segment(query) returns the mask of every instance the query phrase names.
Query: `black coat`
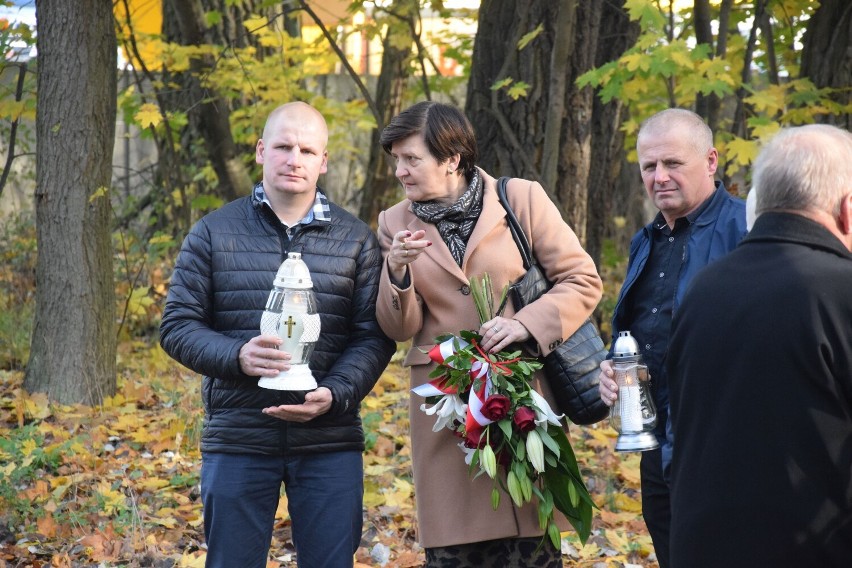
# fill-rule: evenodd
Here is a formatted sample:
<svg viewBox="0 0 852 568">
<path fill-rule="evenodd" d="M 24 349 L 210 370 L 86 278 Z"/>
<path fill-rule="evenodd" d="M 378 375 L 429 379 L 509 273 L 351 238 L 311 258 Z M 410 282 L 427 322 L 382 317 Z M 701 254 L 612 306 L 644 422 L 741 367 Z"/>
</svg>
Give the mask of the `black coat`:
<svg viewBox="0 0 852 568">
<path fill-rule="evenodd" d="M 330 221 L 317 220 L 293 228 L 291 239 L 271 209 L 253 196 L 239 199 L 202 218 L 186 237 L 176 263 L 161 324 L 161 343 L 166 352 L 191 370 L 203 374 L 202 393 L 205 412 L 201 449 L 207 452 L 246 453 L 278 455 L 364 449 L 364 440 L 358 405 L 375 384 L 395 350 L 395 344 L 382 333 L 375 318 L 375 304 L 382 259 L 377 239 L 367 225 L 341 208 L 331 204 Z M 278 267 L 290 252 L 300 252 L 311 273 L 321 319 L 321 333 L 309 364 L 319 385 L 329 388 L 334 399 L 328 413 L 304 424 L 283 421 L 261 413 L 262 407 L 303 402 L 305 393 L 262 389 L 257 386 L 258 377 L 249 377 L 240 370 L 238 356 L 241 347 L 253 336 L 259 335 L 260 320 Z"/>
<path fill-rule="evenodd" d="M 852 567 L 852 254 L 823 226 L 796 214 L 764 213 L 738 248 L 697 275 L 676 316 L 667 364 L 670 380 L 674 451 L 672 471 L 671 559 L 673 568 L 730 567 Z"/>
</svg>

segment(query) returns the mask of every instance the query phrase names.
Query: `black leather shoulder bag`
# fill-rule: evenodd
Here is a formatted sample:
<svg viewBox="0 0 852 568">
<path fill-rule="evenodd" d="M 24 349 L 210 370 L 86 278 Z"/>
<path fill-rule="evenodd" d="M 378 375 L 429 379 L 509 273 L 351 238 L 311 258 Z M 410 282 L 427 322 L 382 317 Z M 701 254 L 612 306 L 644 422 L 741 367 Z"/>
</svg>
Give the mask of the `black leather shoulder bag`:
<svg viewBox="0 0 852 568">
<path fill-rule="evenodd" d="M 574 334 L 543 359 L 544 371 L 560 412 L 566 414 L 571 421 L 580 425 L 589 425 L 600 421 L 608 416 L 609 408 L 600 399 L 598 385 L 599 365 L 606 357 L 607 351 L 594 323 L 588 318 Z M 499 199 L 507 214 L 509 228 L 521 254 L 527 273 L 509 287 L 509 294 L 516 311 L 536 300 L 552 287 L 533 255 L 528 241 L 509 203 L 506 193 L 507 177 L 500 177 L 497 186 Z"/>
</svg>

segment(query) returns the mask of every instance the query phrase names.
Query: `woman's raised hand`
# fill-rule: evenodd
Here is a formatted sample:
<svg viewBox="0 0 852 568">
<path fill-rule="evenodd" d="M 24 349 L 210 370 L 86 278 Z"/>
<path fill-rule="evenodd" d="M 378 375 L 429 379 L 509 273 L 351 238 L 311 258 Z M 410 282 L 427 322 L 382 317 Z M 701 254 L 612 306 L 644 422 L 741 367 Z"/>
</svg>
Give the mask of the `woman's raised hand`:
<svg viewBox="0 0 852 568">
<path fill-rule="evenodd" d="M 418 230 L 414 232 L 408 231 L 401 231 L 395 234 L 387 260 L 391 276 L 398 282 L 403 281 L 407 265 L 415 261 L 426 248 L 432 245 L 431 241 L 424 240 L 425 234 L 425 230 Z"/>
</svg>

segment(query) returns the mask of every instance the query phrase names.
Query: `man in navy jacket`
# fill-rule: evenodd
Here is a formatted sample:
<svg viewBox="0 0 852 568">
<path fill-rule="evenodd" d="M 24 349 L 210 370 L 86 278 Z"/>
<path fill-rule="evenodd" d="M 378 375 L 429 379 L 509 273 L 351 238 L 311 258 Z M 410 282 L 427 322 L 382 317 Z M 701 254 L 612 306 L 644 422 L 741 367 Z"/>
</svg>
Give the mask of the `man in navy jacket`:
<svg viewBox="0 0 852 568">
<path fill-rule="evenodd" d="M 672 472 L 672 562 L 674 566 L 750 568 L 755 566 L 836 568 L 852 566 L 852 133 L 827 125 L 811 125 L 781 130 L 756 159 L 753 181 L 757 217 L 752 230 L 734 252 L 697 274 L 675 318 L 667 365 L 670 379 L 672 420 L 675 439 Z"/>
<path fill-rule="evenodd" d="M 265 568 L 282 482 L 285 488 L 299 566 L 350 567 L 361 538 L 364 436 L 358 406 L 376 382 L 396 348 L 376 322 L 375 305 L 382 260 L 377 238 L 368 225 L 329 201 L 316 184 L 320 174 L 326 172 L 328 130 L 323 116 L 310 105 L 299 102 L 280 106 L 271 113 L 256 148 L 256 161 L 263 166 L 263 179 L 250 195 L 232 202 L 199 220 L 185 239 L 175 267 L 161 325 L 161 344 L 168 354 L 203 376 L 202 391 L 205 414 L 201 443 L 202 457 L 201 483 L 208 568 Z M 322 329 L 308 365 L 319 386 L 311 392 L 260 389 L 257 379 L 289 369 L 290 354 L 278 349 L 282 342 L 277 336 L 259 334 L 261 318 L 277 270 L 289 252 L 299 252 L 310 270 Z"/>
<path fill-rule="evenodd" d="M 660 568 L 669 567 L 669 536 L 671 519 L 670 496 L 667 471 L 671 456 L 671 445 L 666 435 L 669 395 L 664 363 L 670 337 L 672 319 L 691 280 L 700 269 L 731 251 L 746 233 L 745 202 L 728 194 L 722 183 L 713 181 L 719 161 L 710 129 L 697 114 L 683 109 L 668 109 L 649 118 L 640 127 L 637 148 L 641 176 L 647 193 L 659 211 L 654 220 L 638 232 L 631 241 L 627 273 L 615 308 L 612 325 L 613 337 L 628 329 L 639 344 L 641 354 L 651 373 L 651 391 L 658 413 L 656 433 L 661 448 L 643 453 L 640 467 L 643 516 L 652 538 Z M 610 359 L 601 363 L 600 392 L 603 401 L 610 406 L 618 396 Z"/>
</svg>

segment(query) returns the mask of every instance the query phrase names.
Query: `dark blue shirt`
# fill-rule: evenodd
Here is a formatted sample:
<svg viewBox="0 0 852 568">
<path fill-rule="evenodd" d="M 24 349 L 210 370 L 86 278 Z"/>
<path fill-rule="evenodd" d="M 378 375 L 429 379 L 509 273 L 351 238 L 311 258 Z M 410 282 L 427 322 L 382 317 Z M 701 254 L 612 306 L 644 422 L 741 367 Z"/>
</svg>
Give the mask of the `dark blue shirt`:
<svg viewBox="0 0 852 568">
<path fill-rule="evenodd" d="M 680 273 L 686 261 L 686 251 L 691 225 L 710 203 L 709 198 L 697 209 L 686 216 L 676 219 L 673 229 L 668 226 L 662 214 L 658 213 L 652 223 L 650 255 L 641 273 L 627 298 L 628 313 L 632 315 L 628 328 L 639 344 L 641 355 L 651 374 L 651 392 L 658 410 L 658 420 L 655 432 L 661 437 L 665 437 L 665 427 L 668 404 L 668 389 L 661 389 L 667 382 L 664 363 L 670 336 L 675 299 L 680 279 Z"/>
<path fill-rule="evenodd" d="M 658 435 L 661 445 L 664 468 L 670 462 L 672 445 L 669 438 L 660 435 L 668 416 L 668 382 L 663 370 L 671 323 L 663 323 L 660 318 L 650 324 L 645 322 L 647 314 L 655 315 L 654 308 L 661 309 L 647 293 L 636 293 L 640 278 L 648 278 L 647 284 L 654 290 L 660 279 L 660 271 L 675 276 L 672 270 L 648 266 L 654 249 L 655 261 L 663 243 L 655 244 L 655 240 L 663 239 L 666 244 L 669 237 L 677 237 L 680 227 L 668 234 L 661 233 L 661 216 L 637 232 L 631 240 L 627 272 L 613 313 L 612 326 L 614 338 L 621 331 L 630 330 L 634 336 L 648 332 L 634 330 L 634 325 L 644 329 L 653 328 L 657 332 L 641 343 L 652 347 L 643 350 L 643 355 L 651 358 L 649 369 L 652 374 L 652 391 L 658 411 Z M 676 290 L 670 298 L 672 302 L 671 313 L 676 314 L 680 302 L 695 274 L 712 262 L 733 250 L 746 233 L 745 202 L 729 194 L 720 182 L 716 182 L 717 188 L 713 196 L 696 211 L 685 218 L 685 255 L 681 257 L 676 277 Z M 670 255 L 670 260 L 674 263 L 678 255 Z M 633 308 L 644 314 L 638 317 Z M 658 276 L 656 282 L 652 275 Z"/>
</svg>

